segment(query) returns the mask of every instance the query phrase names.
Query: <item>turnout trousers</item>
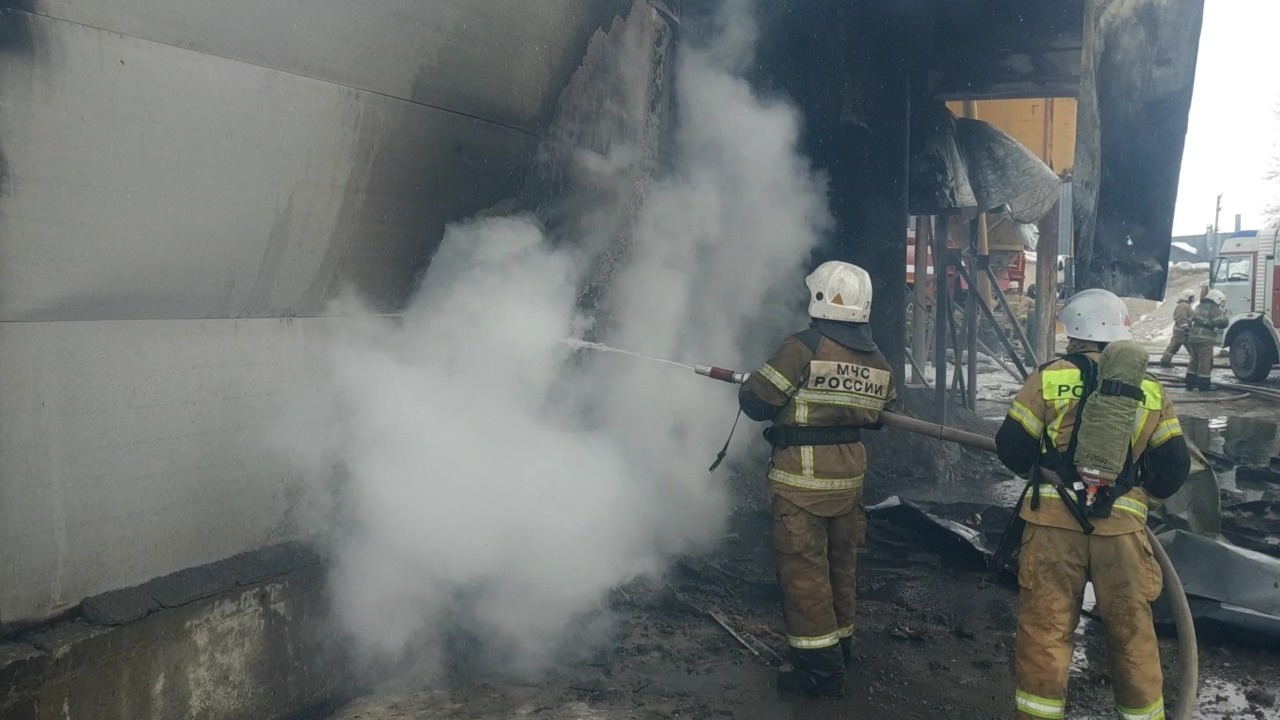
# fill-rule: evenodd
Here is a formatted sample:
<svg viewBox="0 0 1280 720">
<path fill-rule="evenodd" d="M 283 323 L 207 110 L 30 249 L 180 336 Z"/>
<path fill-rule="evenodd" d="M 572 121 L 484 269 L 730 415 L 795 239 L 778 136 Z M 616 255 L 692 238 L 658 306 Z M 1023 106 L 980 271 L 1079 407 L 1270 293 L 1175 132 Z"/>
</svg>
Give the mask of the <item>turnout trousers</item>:
<svg viewBox="0 0 1280 720">
<path fill-rule="evenodd" d="M 1214 343 L 1196 342 L 1188 342 L 1187 347 L 1190 357 L 1188 369 L 1188 376 L 1206 381 L 1210 379 L 1214 360 L 1213 353 Z"/>
<path fill-rule="evenodd" d="M 1177 330 L 1175 329 L 1172 334 L 1170 342 L 1164 352 L 1161 362 L 1166 365 L 1172 363 L 1173 358 L 1185 344 L 1187 346 L 1188 334 L 1185 330 Z"/>
<path fill-rule="evenodd" d="M 1027 524 L 1022 542 L 1019 565 L 1016 652 L 1016 718 L 1053 720 L 1064 718 L 1069 666 L 1086 583 L 1092 581 L 1108 639 L 1110 675 L 1113 681 L 1118 716 L 1123 720 L 1162 720 L 1165 716 L 1162 689 L 1163 678 L 1150 603 L 1159 595 L 1162 585 L 1161 573 L 1145 532 L 1106 536 L 1086 535 L 1081 531 Z"/>
<path fill-rule="evenodd" d="M 774 528 L 773 533 L 777 570 L 784 598 L 784 618 L 789 645 L 796 650 L 820 650 L 837 646 L 841 640 L 852 636 L 854 623 L 856 550 L 865 535 L 865 513 L 856 502 L 851 511 L 834 517 L 816 515 L 775 494 L 773 501 Z"/>
</svg>

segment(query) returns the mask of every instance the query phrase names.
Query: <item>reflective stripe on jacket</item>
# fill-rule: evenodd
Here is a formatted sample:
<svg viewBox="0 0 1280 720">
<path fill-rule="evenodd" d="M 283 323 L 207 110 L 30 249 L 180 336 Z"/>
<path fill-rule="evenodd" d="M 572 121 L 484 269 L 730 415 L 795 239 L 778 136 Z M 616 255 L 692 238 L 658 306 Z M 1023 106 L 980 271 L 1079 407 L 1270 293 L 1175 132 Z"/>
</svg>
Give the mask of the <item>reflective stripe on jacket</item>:
<svg viewBox="0 0 1280 720">
<path fill-rule="evenodd" d="M 750 376 L 742 390 L 780 409 L 773 421 L 775 425 L 824 427 L 831 426 L 871 426 L 878 421 L 879 413 L 897 397 L 889 364 L 878 351 L 859 351 L 821 335 L 813 351 L 797 335 L 788 338 L 770 361 Z M 831 515 L 847 513 L 860 496 L 866 465 L 865 450 L 860 442 L 839 445 L 799 446 L 773 449 L 769 476 L 771 490 L 814 514 Z"/>
</svg>

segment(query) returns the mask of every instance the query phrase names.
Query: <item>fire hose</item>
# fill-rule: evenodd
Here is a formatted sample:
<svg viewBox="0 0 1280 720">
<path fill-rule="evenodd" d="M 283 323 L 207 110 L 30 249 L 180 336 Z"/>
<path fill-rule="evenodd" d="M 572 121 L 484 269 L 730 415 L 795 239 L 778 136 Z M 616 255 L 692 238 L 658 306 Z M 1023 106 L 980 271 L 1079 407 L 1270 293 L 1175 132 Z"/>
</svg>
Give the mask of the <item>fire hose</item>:
<svg viewBox="0 0 1280 720">
<path fill-rule="evenodd" d="M 1197 703 L 1198 685 L 1198 649 L 1192 615 L 1182 583 L 1168 555 L 1150 528 L 1145 527 L 1149 542 L 1163 574 L 1163 593 L 1172 610 L 1179 647 L 1179 688 L 1174 713 L 1170 716 L 1176 720 L 1192 720 Z M 991 453 L 997 452 L 994 439 L 986 436 L 920 420 L 883 410 L 878 417 L 883 426 L 905 431 Z M 745 383 L 750 374 L 715 367 L 698 365 L 694 367 L 697 374 L 734 384 Z"/>
</svg>

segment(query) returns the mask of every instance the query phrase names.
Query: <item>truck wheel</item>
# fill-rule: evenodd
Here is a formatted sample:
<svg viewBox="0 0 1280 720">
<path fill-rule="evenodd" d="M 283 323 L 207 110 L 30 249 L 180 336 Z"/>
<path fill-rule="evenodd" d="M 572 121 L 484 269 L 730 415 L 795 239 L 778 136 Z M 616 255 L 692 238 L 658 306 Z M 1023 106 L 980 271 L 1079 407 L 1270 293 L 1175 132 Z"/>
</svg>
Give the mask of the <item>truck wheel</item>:
<svg viewBox="0 0 1280 720">
<path fill-rule="evenodd" d="M 1266 379 L 1277 360 L 1276 351 L 1272 344 L 1271 339 L 1256 329 L 1245 329 L 1236 336 L 1231 343 L 1229 355 L 1231 368 L 1236 377 L 1245 382 L 1259 382 Z"/>
</svg>

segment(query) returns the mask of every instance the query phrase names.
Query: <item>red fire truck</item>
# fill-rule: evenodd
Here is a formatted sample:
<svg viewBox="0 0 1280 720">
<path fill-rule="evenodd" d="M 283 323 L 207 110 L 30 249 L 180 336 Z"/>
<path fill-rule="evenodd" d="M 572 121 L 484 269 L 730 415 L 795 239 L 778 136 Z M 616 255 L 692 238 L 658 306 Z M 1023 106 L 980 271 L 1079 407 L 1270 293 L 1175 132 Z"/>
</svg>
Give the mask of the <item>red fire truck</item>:
<svg viewBox="0 0 1280 720">
<path fill-rule="evenodd" d="M 1265 379 L 1280 358 L 1280 335 L 1277 331 L 1277 321 L 1280 317 L 1280 273 L 1276 266 L 1276 256 L 1280 243 L 1280 227 L 1273 227 L 1258 231 L 1238 232 L 1227 239 L 1212 262 L 1209 286 L 1222 291 L 1226 297 L 1228 310 L 1234 315 L 1225 335 L 1224 346 L 1228 348 L 1231 370 L 1241 381 L 1256 382 Z"/>
</svg>

